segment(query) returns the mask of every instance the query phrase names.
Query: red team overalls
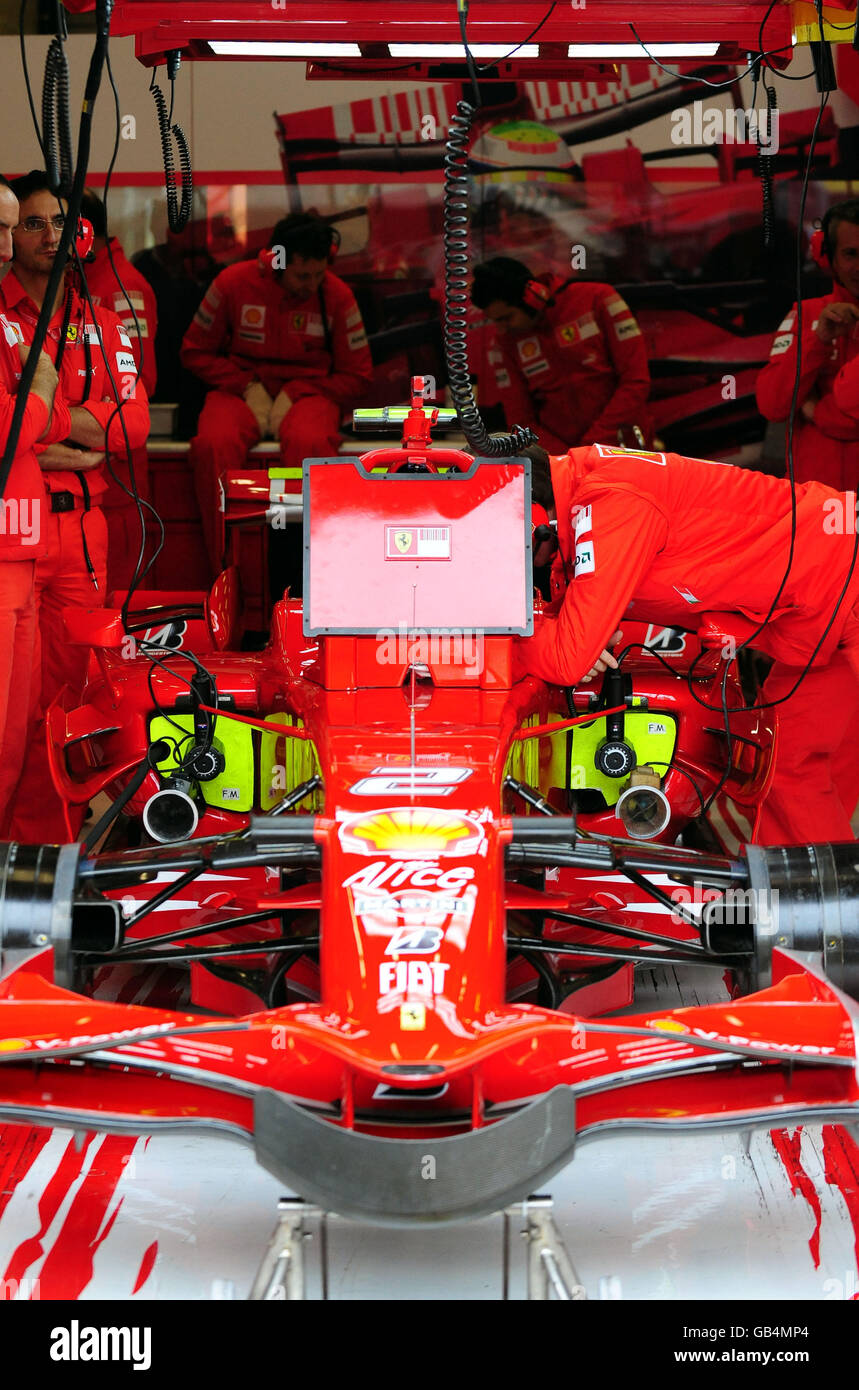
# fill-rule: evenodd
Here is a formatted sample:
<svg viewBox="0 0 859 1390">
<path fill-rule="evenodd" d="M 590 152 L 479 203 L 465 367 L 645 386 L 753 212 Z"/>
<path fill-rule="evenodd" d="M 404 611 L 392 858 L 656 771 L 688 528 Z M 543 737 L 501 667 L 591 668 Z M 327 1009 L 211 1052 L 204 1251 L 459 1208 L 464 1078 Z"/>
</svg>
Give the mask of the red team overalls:
<svg viewBox="0 0 859 1390">
<path fill-rule="evenodd" d="M 207 395 L 192 452 L 205 538 L 215 571 L 221 568 L 223 548 L 218 520 L 220 505 L 219 484 L 226 470 L 244 467 L 249 449 L 261 439 L 256 420 L 242 397 L 253 378 L 258 378 L 273 399 L 284 387 L 294 403 L 281 424 L 279 439 L 283 466 L 300 470 L 304 457 L 337 454 L 339 447 L 339 426 L 344 409 L 358 399 L 372 379 L 372 363 L 360 312 L 351 290 L 330 271 L 325 274 L 321 289 L 300 300 L 286 297 L 264 254 L 255 262 L 244 262 L 228 267 L 212 282 L 183 341 L 182 364 L 214 389 Z"/>
<path fill-rule="evenodd" d="M 794 476 L 797 482 L 816 480 L 842 491 L 855 490 L 859 481 L 859 421 L 844 412 L 832 390 L 839 373 L 859 355 L 859 338 L 848 333 L 828 345 L 823 344 L 814 330 L 822 309 L 827 305 L 840 302 L 859 303 L 844 287 L 837 285 L 827 296 L 803 301 L 801 358 L 803 367 L 793 427 Z M 768 363 L 758 376 L 756 387 L 757 404 L 767 420 L 778 422 L 788 420 L 795 382 L 796 364 L 796 308 L 795 304 L 775 335 Z M 812 421 L 808 421 L 800 413 L 800 407 L 813 392 L 819 396 Z"/>
<path fill-rule="evenodd" d="M 106 489 L 108 475 L 105 465 L 79 474 L 69 469 L 41 470 L 46 551 L 37 561 L 35 583 L 39 628 L 33 662 L 38 708 L 44 711 L 66 684 L 76 700 L 83 688 L 89 652 L 85 646 L 71 644 L 65 639 L 62 613 L 66 607 L 103 605 L 106 595 L 107 528 L 100 503 Z M 108 443 L 112 458 L 125 456 L 124 422 L 131 450 L 143 447 L 148 433 L 149 416 L 146 392 L 139 380 L 129 338 L 115 314 L 97 307 L 96 316 L 116 388 L 125 398 L 120 420 L 93 319 L 74 290 L 60 369 L 60 389 L 68 406 L 83 406 L 101 426 L 109 424 Z M 68 839 L 61 803 L 50 780 L 42 726 L 32 735 L 26 767 L 14 799 L 11 837 L 27 844 Z M 32 342 L 39 313 L 10 268 L 0 283 L 0 310 L 25 343 Z M 50 322 L 44 348 L 56 363 L 66 306 L 64 300 Z M 46 445 L 45 439 L 36 447 L 37 454 Z"/>
<path fill-rule="evenodd" d="M 495 387 L 485 399 L 500 399 L 504 405 L 508 424 L 532 425 L 539 433 L 540 443 L 550 454 L 595 441 L 616 444 L 618 426 L 638 424 L 649 438 L 649 416 L 646 407 L 650 384 L 646 347 L 638 324 L 627 304 L 610 285 L 577 280 L 565 286 L 559 277 L 544 276 L 540 278 L 556 295 L 533 328 L 515 334 L 497 333 L 489 349 L 489 361 L 494 367 Z"/>
<path fill-rule="evenodd" d="M 0 836 L 4 835 L 11 799 L 23 767 L 27 742 L 31 687 L 37 634 L 35 595 L 36 560 L 47 552 L 44 536 L 44 486 L 33 446 L 40 437 L 45 442 L 66 438 L 71 421 L 59 389 L 55 395 L 51 413 L 39 396 L 29 394 L 14 459 L 0 504 Z M 15 407 L 15 391 L 22 369 L 18 345 L 20 338 L 4 315 L 0 313 L 0 457 L 5 447 Z"/>
<path fill-rule="evenodd" d="M 106 308 L 118 317 L 131 343 L 131 347 L 147 396 L 151 398 L 155 390 L 157 376 L 155 350 L 155 337 L 157 329 L 157 306 L 154 292 L 148 282 L 127 259 L 118 240 L 111 237 L 109 244 L 113 259 L 113 267 L 106 247 L 97 250 L 93 261 L 85 266 L 88 287 L 94 305 Z M 111 477 L 101 502 L 108 528 L 108 590 L 127 590 L 131 582 L 140 547 L 140 519 L 136 504 Z M 150 496 L 147 452 L 144 446 L 132 452 L 134 480 L 139 496 L 147 500 Z M 111 460 L 115 471 L 126 487 L 130 487 L 129 469 L 124 459 Z M 117 271 L 125 291 L 118 284 Z"/>
<path fill-rule="evenodd" d="M 559 685 L 572 685 L 593 666 L 623 616 L 696 630 L 711 616 L 729 633 L 733 616 L 741 640 L 764 620 L 787 568 L 791 529 L 790 485 L 786 480 L 671 454 L 631 454 L 597 445 L 551 459 L 560 549 L 572 577 L 557 617 L 545 617 L 534 636 L 517 644 L 518 669 Z M 859 563 L 854 567 L 845 598 L 824 638 L 824 634 L 850 572 L 855 536 L 829 524 L 845 507 L 844 497 L 815 482 L 797 486 L 797 528 L 793 564 L 773 617 L 752 645 L 776 659 L 763 691 L 766 701 L 786 695 L 823 638 L 809 672 L 791 699 L 777 706 L 779 725 L 774 781 L 763 808 L 756 839 L 763 844 L 851 840 L 850 815 L 859 797 L 856 770 L 844 752 L 855 740 L 859 698 Z"/>
</svg>

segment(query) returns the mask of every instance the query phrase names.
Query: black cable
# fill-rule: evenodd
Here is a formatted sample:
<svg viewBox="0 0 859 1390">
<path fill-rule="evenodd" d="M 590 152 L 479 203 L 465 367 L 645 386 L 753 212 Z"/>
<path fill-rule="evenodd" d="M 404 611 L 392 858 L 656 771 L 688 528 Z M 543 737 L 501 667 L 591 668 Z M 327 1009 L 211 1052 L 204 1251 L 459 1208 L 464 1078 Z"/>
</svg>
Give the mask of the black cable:
<svg viewBox="0 0 859 1390">
<path fill-rule="evenodd" d="M 477 69 L 481 73 L 490 70 L 498 64 L 509 61 L 523 46 L 531 41 L 539 32 L 551 16 L 559 0 L 553 0 L 547 12 L 531 32 L 511 50 L 501 58 L 497 58 Z"/>
<path fill-rule="evenodd" d="M 178 233 L 185 229 L 191 217 L 193 194 L 193 173 L 189 147 L 183 129 L 176 123 L 172 123 L 173 93 L 173 81 L 171 77 L 171 104 L 169 113 L 164 95 L 155 81 L 155 67 L 153 70 L 149 89 L 155 102 L 158 128 L 161 141 L 167 203 L 168 222 L 171 232 Z M 174 177 L 175 170 L 172 141 L 175 140 L 179 156 L 181 191 L 181 203 L 177 192 Z"/>
<path fill-rule="evenodd" d="M 467 165 L 468 142 L 475 108 L 465 101 L 459 101 L 446 143 L 444 162 L 444 229 L 443 233 L 445 292 L 443 324 L 445 356 L 450 393 L 461 427 L 474 453 L 486 457 L 515 456 L 538 438 L 531 429 L 516 426 L 510 435 L 490 436 L 480 416 L 471 385 L 467 341 L 469 243 L 468 228 L 469 191 Z"/>
<path fill-rule="evenodd" d="M 46 58 L 42 98 L 42 146 L 51 192 L 56 196 L 69 197 L 73 177 L 73 164 L 69 106 L 69 73 L 63 40 L 58 33 L 51 41 Z"/>
<path fill-rule="evenodd" d="M 761 184 L 762 196 L 763 245 L 765 250 L 770 249 L 774 242 L 775 220 L 773 201 L 773 154 L 764 152 L 759 122 L 756 133 L 758 176 Z M 768 86 L 764 77 L 763 87 L 767 103 L 767 133 L 771 147 L 774 122 L 778 119 L 777 104 L 777 95 L 774 87 Z"/>
</svg>

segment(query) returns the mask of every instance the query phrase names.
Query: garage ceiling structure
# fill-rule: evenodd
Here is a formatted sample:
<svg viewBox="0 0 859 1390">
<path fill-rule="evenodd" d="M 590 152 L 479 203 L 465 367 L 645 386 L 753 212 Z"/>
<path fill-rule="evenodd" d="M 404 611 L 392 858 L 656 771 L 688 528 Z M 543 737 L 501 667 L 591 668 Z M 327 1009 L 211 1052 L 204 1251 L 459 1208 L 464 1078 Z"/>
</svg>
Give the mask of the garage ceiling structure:
<svg viewBox="0 0 859 1390">
<path fill-rule="evenodd" d="M 395 4 L 392 0 L 337 0 L 331 3 L 296 3 L 274 0 L 117 0 L 111 28 L 115 35 L 134 35 L 137 57 L 146 65 L 160 63 L 168 50 L 179 50 L 184 58 L 284 59 L 307 62 L 309 77 L 414 75 L 428 80 L 464 76 L 458 0 L 424 0 L 420 3 Z M 735 0 L 692 5 L 686 0 L 657 0 L 652 5 L 621 0 L 538 0 L 473 0 L 467 8 L 467 39 L 484 77 L 509 79 L 533 76 L 570 78 L 585 73 L 610 72 L 615 61 L 649 61 L 647 54 L 680 67 L 710 59 L 720 62 L 746 62 L 746 55 L 764 50 L 775 67 L 789 62 L 801 9 L 815 17 L 813 7 L 774 0 Z M 846 7 L 825 10 L 842 29 L 852 30 Z M 70 9 L 92 8 L 92 0 L 66 0 Z"/>
</svg>

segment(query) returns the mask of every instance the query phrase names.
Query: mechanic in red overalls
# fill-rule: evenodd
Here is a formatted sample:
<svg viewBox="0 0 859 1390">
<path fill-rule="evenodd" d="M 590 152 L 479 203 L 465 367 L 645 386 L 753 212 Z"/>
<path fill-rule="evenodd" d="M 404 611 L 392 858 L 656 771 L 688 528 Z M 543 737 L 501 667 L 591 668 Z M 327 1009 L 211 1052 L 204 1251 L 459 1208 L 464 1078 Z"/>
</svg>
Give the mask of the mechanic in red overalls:
<svg viewBox="0 0 859 1390">
<path fill-rule="evenodd" d="M 43 712 L 66 684 L 76 699 L 82 691 L 89 654 L 87 648 L 67 642 L 61 614 L 66 606 L 102 606 L 106 592 L 107 529 L 100 503 L 109 476 L 104 463 L 105 429 L 111 456 L 126 456 L 124 425 L 132 451 L 145 443 L 149 426 L 148 401 L 137 372 L 129 338 L 116 315 L 104 308 L 95 309 L 95 320 L 70 281 L 60 291 L 45 341 L 46 352 L 59 366 L 60 389 L 70 408 L 71 421 L 65 442 L 36 447 L 42 472 L 45 554 L 37 560 L 35 585 L 40 634 L 33 666 L 40 673 L 38 706 Z M 14 234 L 14 261 L 0 281 L 0 310 L 26 344 L 32 341 L 62 231 L 63 215 L 42 171 L 34 171 L 11 184 L 20 204 L 19 224 Z M 50 780 L 42 727 L 31 736 L 25 769 L 15 798 L 12 838 L 31 843 L 67 839 L 60 803 Z M 96 330 L 101 332 L 112 385 Z M 122 400 L 121 420 L 114 388 Z"/>
<path fill-rule="evenodd" d="M 832 388 L 838 375 L 859 356 L 859 337 L 854 331 L 859 314 L 859 199 L 851 199 L 829 208 L 812 240 L 811 253 L 818 265 L 834 277 L 833 289 L 825 296 L 802 301 L 801 377 L 793 433 L 794 477 L 799 482 L 818 480 L 838 490 L 855 490 L 859 481 L 859 423 Z M 796 335 L 797 308 L 795 304 L 775 335 L 769 361 L 758 377 L 756 387 L 757 406 L 769 421 L 785 421 L 789 417 L 795 382 L 797 358 Z"/>
<path fill-rule="evenodd" d="M 538 432 L 541 445 L 553 453 L 597 441 L 617 444 L 619 427 L 639 425 L 647 442 L 651 433 L 647 408 L 650 380 L 645 344 L 638 324 L 626 302 L 607 284 L 543 275 L 534 278 L 523 261 L 497 256 L 475 268 L 471 303 L 484 311 L 497 329 L 496 387 L 510 423 L 530 425 Z"/>
<path fill-rule="evenodd" d="M 152 398 L 156 385 L 155 337 L 157 329 L 157 307 L 154 292 L 149 283 L 126 258 L 119 240 L 115 237 L 108 238 L 105 204 L 92 189 L 86 189 L 81 200 L 81 215 L 93 225 L 93 259 L 85 265 L 87 286 L 94 305 L 105 307 L 117 315 L 131 343 L 131 350 L 148 397 Z M 107 487 L 101 502 L 108 528 L 108 553 L 107 578 L 108 590 L 127 590 L 131 583 L 140 547 L 140 519 L 136 502 L 109 476 Z M 139 497 L 150 498 L 147 451 L 144 446 L 133 451 L 132 460 L 134 479 Z M 113 469 L 126 487 L 132 492 L 127 462 L 112 458 Z"/>
<path fill-rule="evenodd" d="M 755 472 L 672 454 L 632 452 L 596 444 L 550 459 L 532 446 L 533 497 L 557 523 L 557 545 L 570 582 L 557 615 L 545 617 L 532 638 L 517 642 L 517 675 L 531 674 L 568 687 L 617 663 L 606 648 L 622 616 L 699 630 L 708 620 L 743 641 L 765 620 L 787 568 L 791 533 L 790 483 Z M 791 568 L 772 617 L 752 645 L 776 659 L 764 688 L 764 699 L 771 702 L 789 694 L 809 660 L 812 666 L 794 694 L 777 708 L 779 719 L 775 772 L 756 838 L 765 845 L 851 840 L 850 815 L 859 797 L 859 780 L 850 767 L 849 786 L 839 775 L 844 750 L 855 740 L 859 698 L 859 561 L 852 567 L 855 535 L 824 525 L 836 511 L 844 516 L 845 498 L 817 482 L 797 486 L 796 540 Z M 546 541 L 534 558 L 535 566 L 549 563 L 551 544 Z"/>
<path fill-rule="evenodd" d="M 64 438 L 70 425 L 69 413 L 57 388 L 57 373 L 48 355 L 41 353 L 25 408 L 15 456 L 0 501 L 0 835 L 8 814 L 11 798 L 23 766 L 26 746 L 30 688 L 37 628 L 35 597 L 36 560 L 46 550 L 42 534 L 44 485 L 33 447 L 38 439 Z M 0 458 L 5 448 L 14 411 L 17 385 L 28 350 L 4 315 L 0 314 Z M 7 263 L 12 257 L 12 233 L 19 219 L 18 202 L 7 181 L 0 176 L 0 263 Z"/>
<path fill-rule="evenodd" d="M 339 239 L 335 229 L 313 214 L 294 214 L 276 223 L 269 247 L 256 261 L 234 264 L 216 276 L 183 340 L 182 363 L 210 386 L 193 445 L 194 468 L 207 546 L 216 573 L 223 561 L 223 543 L 218 518 L 221 480 L 226 470 L 244 467 L 249 449 L 268 436 L 280 441 L 282 465 L 299 469 L 304 458 L 338 453 L 341 414 L 358 400 L 372 378 L 372 362 L 360 311 L 350 289 L 330 269 Z"/>
</svg>

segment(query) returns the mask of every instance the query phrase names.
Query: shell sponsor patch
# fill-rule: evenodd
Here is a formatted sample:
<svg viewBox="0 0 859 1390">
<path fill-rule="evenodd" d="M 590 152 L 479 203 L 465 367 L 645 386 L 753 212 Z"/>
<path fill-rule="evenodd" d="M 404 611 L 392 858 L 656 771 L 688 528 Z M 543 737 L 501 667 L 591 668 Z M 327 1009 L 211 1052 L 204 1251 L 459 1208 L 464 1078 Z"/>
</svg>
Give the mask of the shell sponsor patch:
<svg viewBox="0 0 859 1390">
<path fill-rule="evenodd" d="M 7 344 L 11 346 L 24 342 L 23 334 L 19 323 L 13 321 L 9 321 L 4 315 L 0 314 L 0 321 Z"/>
<path fill-rule="evenodd" d="M 243 304 L 240 313 L 240 328 L 263 329 L 265 323 L 266 305 Z"/>
<path fill-rule="evenodd" d="M 544 355 L 542 345 L 538 337 L 533 336 L 517 342 L 517 350 L 523 373 L 529 376 L 548 370 L 548 363 Z"/>
</svg>

